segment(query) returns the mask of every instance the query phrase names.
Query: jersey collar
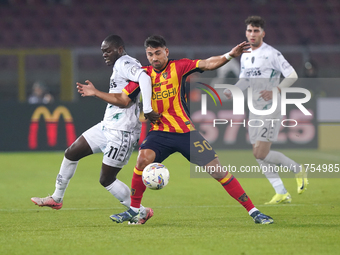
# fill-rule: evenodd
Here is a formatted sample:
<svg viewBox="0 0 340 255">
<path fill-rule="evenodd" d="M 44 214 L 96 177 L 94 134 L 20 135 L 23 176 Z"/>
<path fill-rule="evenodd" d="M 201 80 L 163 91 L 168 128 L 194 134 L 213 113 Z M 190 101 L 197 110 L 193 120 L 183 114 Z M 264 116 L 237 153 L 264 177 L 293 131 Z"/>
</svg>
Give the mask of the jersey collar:
<svg viewBox="0 0 340 255">
<path fill-rule="evenodd" d="M 153 68 L 153 69 L 156 73 L 160 73 L 164 71 L 167 67 L 170 61 L 171 61 L 169 58 L 168 61 L 164 68 L 159 71 L 158 71 Z"/>
</svg>

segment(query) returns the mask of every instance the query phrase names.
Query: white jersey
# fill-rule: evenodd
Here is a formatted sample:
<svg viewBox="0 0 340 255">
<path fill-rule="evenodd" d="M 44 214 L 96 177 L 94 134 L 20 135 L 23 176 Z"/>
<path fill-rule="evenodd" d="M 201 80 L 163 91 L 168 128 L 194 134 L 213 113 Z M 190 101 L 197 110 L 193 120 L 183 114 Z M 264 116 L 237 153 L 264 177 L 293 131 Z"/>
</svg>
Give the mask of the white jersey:
<svg viewBox="0 0 340 255">
<path fill-rule="evenodd" d="M 235 85 L 244 90 L 249 87 L 252 87 L 253 96 L 253 100 L 252 100 L 254 108 L 258 110 L 269 109 L 271 108 L 272 100 L 266 102 L 260 95 L 261 90 L 271 90 L 279 85 L 281 74 L 285 77 L 289 76 L 294 70 L 294 69 L 283 56 L 280 52 L 271 46 L 263 42 L 259 48 L 253 51 L 249 49 L 252 52 L 242 54 L 241 59 L 241 64 L 240 81 Z M 279 100 L 277 109 L 280 108 Z"/>
<path fill-rule="evenodd" d="M 126 131 L 130 131 L 141 128 L 141 124 L 139 120 L 140 111 L 139 104 L 139 97 L 137 97 L 135 102 L 127 108 L 121 108 L 117 106 L 110 104 L 107 105 L 103 120 L 103 123 L 106 128 L 111 129 Z M 138 82 L 139 75 L 144 71 L 141 67 L 141 65 L 139 61 L 127 55 L 123 55 L 116 61 L 113 67 L 113 72 L 110 78 L 110 86 L 109 93 L 122 93 L 123 88 L 131 81 Z"/>
</svg>

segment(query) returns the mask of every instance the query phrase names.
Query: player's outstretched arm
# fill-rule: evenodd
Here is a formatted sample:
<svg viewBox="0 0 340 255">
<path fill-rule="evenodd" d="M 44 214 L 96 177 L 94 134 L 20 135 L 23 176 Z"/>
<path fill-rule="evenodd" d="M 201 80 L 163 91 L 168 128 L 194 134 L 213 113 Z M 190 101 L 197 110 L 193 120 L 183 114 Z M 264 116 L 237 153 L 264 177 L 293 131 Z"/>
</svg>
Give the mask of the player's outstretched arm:
<svg viewBox="0 0 340 255">
<path fill-rule="evenodd" d="M 77 85 L 78 92 L 80 93 L 82 97 L 90 96 L 94 96 L 110 104 L 120 107 L 127 107 L 131 101 L 131 99 L 124 93 L 108 93 L 97 90 L 93 84 L 88 80 L 85 81 L 86 84 L 82 84 L 78 82 L 76 83 Z"/>
<path fill-rule="evenodd" d="M 217 56 L 213 56 L 207 59 L 203 60 L 200 61 L 198 67 L 202 70 L 204 71 L 209 70 L 214 70 L 222 66 L 228 62 L 233 58 L 240 56 L 242 53 L 246 53 L 251 52 L 247 50 L 250 48 L 250 44 L 245 41 L 236 46 L 229 52 L 223 55 Z"/>
</svg>

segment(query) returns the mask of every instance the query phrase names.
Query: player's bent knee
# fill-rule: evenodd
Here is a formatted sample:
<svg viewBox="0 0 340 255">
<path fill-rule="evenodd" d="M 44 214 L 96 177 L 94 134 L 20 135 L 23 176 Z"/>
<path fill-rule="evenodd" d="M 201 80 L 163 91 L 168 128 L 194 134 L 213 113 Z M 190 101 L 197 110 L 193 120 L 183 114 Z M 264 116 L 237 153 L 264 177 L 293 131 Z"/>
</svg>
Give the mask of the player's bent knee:
<svg viewBox="0 0 340 255">
<path fill-rule="evenodd" d="M 224 172 L 213 172 L 215 173 L 210 173 L 211 177 L 212 177 L 217 180 L 219 180 L 225 177 L 226 173 Z"/>
<path fill-rule="evenodd" d="M 80 136 L 77 140 L 70 145 L 65 151 L 65 154 L 64 154 L 66 158 L 72 161 L 77 161 L 86 156 L 93 154 L 92 150 L 87 142 L 83 136 Z"/>
<path fill-rule="evenodd" d="M 258 159 L 263 160 L 266 156 L 266 154 L 261 151 L 257 150 L 253 150 L 253 154 L 256 159 Z"/>
<path fill-rule="evenodd" d="M 148 165 L 154 162 L 155 158 L 156 155 L 154 151 L 149 149 L 142 149 L 144 150 L 140 150 L 137 161 L 136 167 L 139 169 L 143 169 Z"/>
<path fill-rule="evenodd" d="M 266 155 L 262 153 L 256 153 L 258 154 L 254 154 L 255 158 L 260 160 L 264 160 L 266 157 Z"/>
<path fill-rule="evenodd" d="M 152 163 L 154 161 L 150 161 L 148 158 L 142 157 L 137 160 L 136 168 L 137 168 L 141 170 L 142 170 L 148 165 Z"/>
<path fill-rule="evenodd" d="M 116 179 L 116 177 L 108 178 L 105 176 L 100 176 L 100 177 L 99 181 L 102 186 L 105 187 L 106 187 L 113 183 Z"/>
<path fill-rule="evenodd" d="M 214 179 L 218 180 L 224 177 L 226 173 L 227 172 L 223 171 L 223 167 L 222 167 L 218 158 L 215 158 L 215 159 L 208 163 L 205 167 L 210 170 L 208 172 Z"/>
<path fill-rule="evenodd" d="M 72 160 L 73 160 L 72 157 L 73 153 L 72 152 L 72 148 L 71 150 L 72 145 L 66 149 L 64 154 L 67 159 Z"/>
</svg>

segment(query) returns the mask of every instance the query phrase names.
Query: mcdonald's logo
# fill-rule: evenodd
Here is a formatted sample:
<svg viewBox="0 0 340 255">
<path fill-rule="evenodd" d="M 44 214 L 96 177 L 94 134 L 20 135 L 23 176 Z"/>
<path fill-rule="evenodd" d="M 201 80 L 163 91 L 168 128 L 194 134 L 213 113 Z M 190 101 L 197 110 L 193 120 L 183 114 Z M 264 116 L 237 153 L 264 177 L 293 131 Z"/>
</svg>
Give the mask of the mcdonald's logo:
<svg viewBox="0 0 340 255">
<path fill-rule="evenodd" d="M 28 147 L 31 149 L 36 149 L 38 145 L 38 141 L 39 121 L 42 115 L 46 123 L 46 127 L 47 139 L 48 146 L 52 147 L 56 146 L 57 142 L 58 124 L 60 118 L 62 115 L 65 123 L 66 135 L 67 146 L 70 146 L 76 139 L 76 134 L 72 116 L 67 108 L 63 106 L 59 106 L 54 110 L 52 114 L 45 106 L 41 106 L 36 108 L 31 118 L 31 121 L 29 129 L 28 142 Z"/>
</svg>

